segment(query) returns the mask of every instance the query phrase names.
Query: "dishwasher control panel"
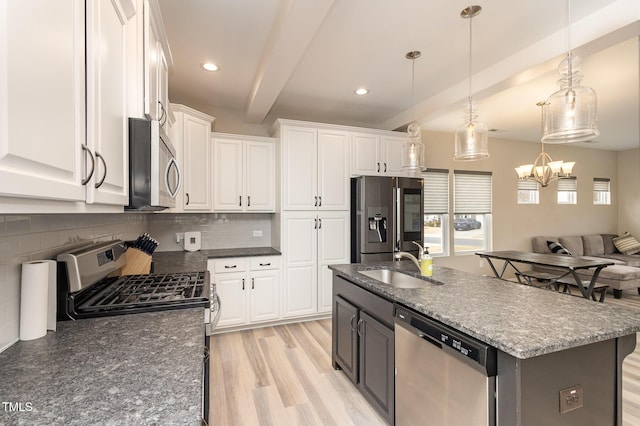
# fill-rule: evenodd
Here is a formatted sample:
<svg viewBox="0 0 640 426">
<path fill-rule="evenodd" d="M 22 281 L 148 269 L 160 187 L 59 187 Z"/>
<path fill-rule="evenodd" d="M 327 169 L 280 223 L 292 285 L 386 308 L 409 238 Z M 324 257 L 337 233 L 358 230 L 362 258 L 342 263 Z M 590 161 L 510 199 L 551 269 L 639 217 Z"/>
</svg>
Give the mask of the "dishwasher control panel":
<svg viewBox="0 0 640 426">
<path fill-rule="evenodd" d="M 491 376 L 496 375 L 496 349 L 484 343 L 453 329 L 446 325 L 407 309 L 396 305 L 395 308 L 395 315 L 396 321 L 408 325 L 416 335 L 440 347 L 446 346 L 455 352 L 477 364 L 486 368 L 486 372 Z"/>
</svg>

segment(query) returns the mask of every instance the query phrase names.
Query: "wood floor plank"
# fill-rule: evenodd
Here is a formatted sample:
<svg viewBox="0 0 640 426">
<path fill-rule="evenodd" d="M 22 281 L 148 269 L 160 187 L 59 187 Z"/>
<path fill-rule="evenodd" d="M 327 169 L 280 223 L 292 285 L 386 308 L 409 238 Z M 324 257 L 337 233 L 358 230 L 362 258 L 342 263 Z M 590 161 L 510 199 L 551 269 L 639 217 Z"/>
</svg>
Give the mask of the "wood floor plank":
<svg viewBox="0 0 640 426">
<path fill-rule="evenodd" d="M 286 325 L 282 326 L 274 327 L 275 332 L 279 335 L 284 342 L 287 348 L 295 348 L 296 346 L 296 342 Z"/>
<path fill-rule="evenodd" d="M 330 358 L 331 355 L 331 344 L 332 344 L 330 331 L 329 332 L 316 321 L 311 321 L 309 322 L 302 323 L 302 327 L 313 337 L 318 344 L 325 352 Z"/>
<path fill-rule="evenodd" d="M 323 348 L 315 341 L 307 331 L 307 329 L 300 323 L 295 323 L 293 324 L 289 324 L 285 326 L 291 333 L 295 339 L 304 350 L 312 361 L 318 372 L 327 372 L 332 370 L 331 362 Z"/>
<path fill-rule="evenodd" d="M 249 362 L 252 367 L 256 380 L 256 386 L 260 387 L 263 386 L 268 386 L 271 382 L 269 376 L 267 367 L 263 356 L 258 344 L 258 340 L 254 331 L 255 330 L 246 330 L 241 332 L 243 343 Z"/>
<path fill-rule="evenodd" d="M 259 344 L 275 385 L 279 393 L 284 407 L 289 407 L 306 402 L 303 389 L 299 383 L 295 379 L 295 375 L 282 347 L 282 341 L 278 342 L 277 338 L 275 337 L 260 339 Z"/>
<path fill-rule="evenodd" d="M 299 351 L 293 350 L 289 350 L 286 354 L 293 369 L 316 415 L 320 422 L 320 424 L 329 426 L 336 425 L 329 409 L 325 404 L 316 387 L 313 380 L 309 377 L 313 375 L 317 379 L 317 374 L 314 374 L 313 370 L 306 368 L 300 360 Z M 303 352 L 302 356 L 306 355 Z"/>
</svg>

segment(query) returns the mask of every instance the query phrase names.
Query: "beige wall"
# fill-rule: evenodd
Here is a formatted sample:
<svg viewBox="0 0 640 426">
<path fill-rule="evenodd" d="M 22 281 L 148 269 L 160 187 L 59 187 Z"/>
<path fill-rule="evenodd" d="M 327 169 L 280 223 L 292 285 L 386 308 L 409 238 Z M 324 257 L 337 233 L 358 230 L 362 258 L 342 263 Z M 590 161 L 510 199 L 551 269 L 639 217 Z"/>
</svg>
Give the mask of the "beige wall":
<svg viewBox="0 0 640 426">
<path fill-rule="evenodd" d="M 540 144 L 491 138 L 489 148 L 491 158 L 473 162 L 453 162 L 453 133 L 422 132 L 427 154 L 425 160 L 427 167 L 438 168 L 491 171 L 493 175 L 493 250 L 531 250 L 531 237 L 539 235 L 566 235 L 596 233 L 617 233 L 619 229 L 618 222 L 618 197 L 613 196 L 613 204 L 609 206 L 593 206 L 592 183 L 594 177 L 609 177 L 613 188 L 618 187 L 618 156 L 617 152 L 580 148 L 569 145 L 546 145 L 546 151 L 556 160 L 577 161 L 573 173 L 578 179 L 578 205 L 557 205 L 556 200 L 556 182 L 540 190 L 540 205 L 517 205 L 517 177 L 513 168 L 519 165 L 532 162 L 540 151 Z M 460 255 L 435 259 L 435 264 L 453 267 L 475 273 L 491 274 L 490 269 L 476 255 Z"/>
<path fill-rule="evenodd" d="M 619 208 L 618 213 L 618 234 L 629 232 L 636 237 L 640 237 L 640 149 L 618 152 L 618 178 L 617 199 Z"/>
</svg>

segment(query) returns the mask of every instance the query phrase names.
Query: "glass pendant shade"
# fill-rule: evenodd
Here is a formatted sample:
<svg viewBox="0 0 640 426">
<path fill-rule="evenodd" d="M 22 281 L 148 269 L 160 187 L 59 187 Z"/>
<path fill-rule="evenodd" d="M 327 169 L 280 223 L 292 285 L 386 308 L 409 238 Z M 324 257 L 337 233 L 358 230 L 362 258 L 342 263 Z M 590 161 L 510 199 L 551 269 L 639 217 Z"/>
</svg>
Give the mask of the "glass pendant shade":
<svg viewBox="0 0 640 426">
<path fill-rule="evenodd" d="M 418 125 L 415 121 L 412 121 L 407 128 L 408 135 L 407 139 L 403 145 L 402 152 L 402 169 L 410 176 L 419 177 L 423 171 L 424 157 L 424 147 L 421 141 L 420 129 Z"/>
<path fill-rule="evenodd" d="M 470 98 L 468 103 L 464 105 L 465 117 L 465 121 L 457 127 L 455 137 L 454 160 L 461 161 L 471 161 L 484 159 L 489 157 L 488 146 L 488 127 L 483 123 L 477 121 L 476 109 L 473 100 Z"/>
<path fill-rule="evenodd" d="M 542 141 L 551 144 L 578 142 L 591 140 L 600 134 L 597 124 L 597 96 L 594 90 L 580 85 L 582 77 L 580 73 L 581 59 L 577 56 L 569 54 L 561 63 L 558 69 L 562 77 L 558 82 L 560 89 L 552 94 L 547 100 L 544 110 L 544 130 Z"/>
</svg>

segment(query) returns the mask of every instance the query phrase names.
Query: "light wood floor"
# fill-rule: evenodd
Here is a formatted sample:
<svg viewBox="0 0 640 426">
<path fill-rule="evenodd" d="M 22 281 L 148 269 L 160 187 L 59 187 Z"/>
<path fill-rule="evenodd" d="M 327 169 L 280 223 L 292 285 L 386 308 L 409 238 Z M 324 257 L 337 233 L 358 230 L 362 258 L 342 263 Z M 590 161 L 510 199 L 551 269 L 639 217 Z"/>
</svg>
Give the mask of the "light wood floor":
<svg viewBox="0 0 640 426">
<path fill-rule="evenodd" d="M 342 372 L 333 369 L 331 363 L 331 319 L 214 335 L 211 340 L 211 350 L 210 425 L 249 425 L 385 425 L 384 420 L 376 413 Z"/>
<path fill-rule="evenodd" d="M 322 320 L 215 335 L 211 341 L 211 397 L 210 424 L 242 426 L 263 425 L 385 425 L 384 420 L 374 411 L 342 372 L 333 370 L 331 363 L 331 320 Z M 634 352 L 626 358 L 623 364 L 623 426 L 640 426 L 640 343 Z M 622 299 L 614 299 L 612 295 L 607 295 L 606 303 L 640 310 L 640 297 L 636 290 L 624 292 Z"/>
</svg>

